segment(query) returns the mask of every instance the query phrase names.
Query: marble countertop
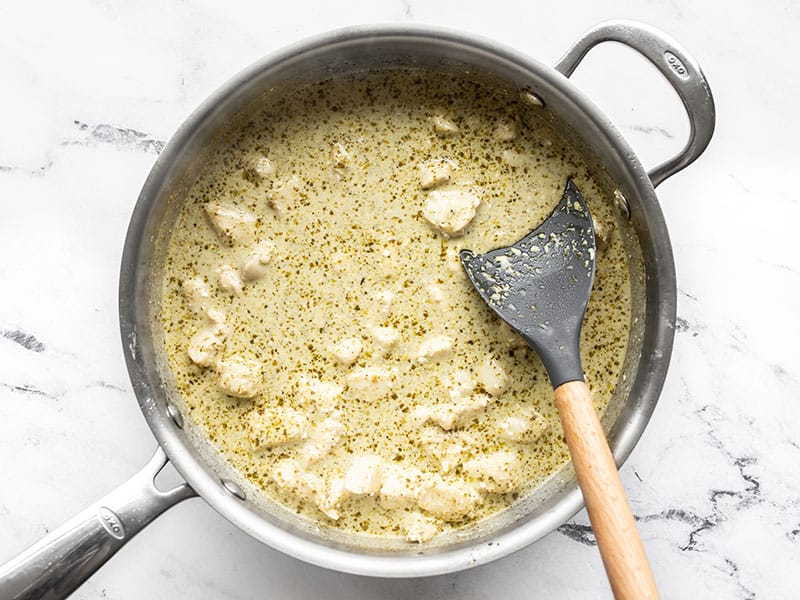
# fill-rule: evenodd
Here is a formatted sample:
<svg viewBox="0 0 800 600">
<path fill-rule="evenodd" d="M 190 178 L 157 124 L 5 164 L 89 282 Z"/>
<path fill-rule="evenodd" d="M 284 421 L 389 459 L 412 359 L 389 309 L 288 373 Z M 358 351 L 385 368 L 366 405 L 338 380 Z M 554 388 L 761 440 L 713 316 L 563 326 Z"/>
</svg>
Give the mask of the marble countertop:
<svg viewBox="0 0 800 600">
<path fill-rule="evenodd" d="M 800 339 L 800 251 L 795 237 L 800 208 L 794 187 L 784 181 L 798 166 L 800 72 L 788 57 L 800 56 L 800 9 L 792 2 L 591 2 L 557 3 L 393 0 L 317 3 L 298 0 L 278 6 L 267 2 L 122 2 L 79 0 L 70 3 L 0 2 L 0 482 L 0 562 L 18 552 L 126 479 L 146 462 L 156 445 L 135 401 L 123 362 L 117 324 L 117 277 L 126 225 L 141 185 L 163 145 L 189 112 L 230 75 L 268 52 L 308 35 L 348 24 L 394 20 L 429 22 L 483 34 L 552 64 L 582 31 L 603 19 L 625 17 L 648 22 L 672 34 L 696 55 L 710 80 L 717 101 L 717 132 L 704 157 L 658 189 L 672 239 L 679 283 L 678 328 L 670 371 L 652 422 L 621 472 L 664 598 L 797 598 L 800 590 L 800 366 L 795 340 Z M 490 597 L 607 598 L 610 594 L 585 513 L 539 542 L 503 560 L 454 575 L 399 581 L 345 575 L 300 563 L 250 539 L 197 499 L 173 508 L 131 542 L 74 596 L 78 598 L 138 599 L 215 598 L 486 598 Z M 621 47 L 603 46 L 590 55 L 574 77 L 612 117 L 648 166 L 677 152 L 689 130 L 679 104 L 651 67 Z"/>
</svg>

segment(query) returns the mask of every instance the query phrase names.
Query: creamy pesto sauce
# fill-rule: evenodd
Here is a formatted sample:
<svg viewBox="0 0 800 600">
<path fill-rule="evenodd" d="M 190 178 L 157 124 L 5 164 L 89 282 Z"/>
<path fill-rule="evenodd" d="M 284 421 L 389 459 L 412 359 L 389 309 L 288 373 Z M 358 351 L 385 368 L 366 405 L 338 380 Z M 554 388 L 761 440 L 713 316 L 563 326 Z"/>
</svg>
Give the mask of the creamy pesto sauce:
<svg viewBox="0 0 800 600">
<path fill-rule="evenodd" d="M 545 123 L 539 108 L 526 106 L 516 98 L 470 81 L 447 76 L 396 72 L 336 80 L 311 86 L 270 101 L 249 120 L 231 132 L 192 187 L 172 233 L 164 278 L 160 317 L 170 367 L 191 419 L 203 429 L 225 458 L 265 494 L 311 518 L 350 531 L 385 536 L 403 536 L 403 509 L 386 510 L 372 497 L 353 498 L 343 503 L 337 522 L 324 516 L 315 506 L 277 488 L 270 475 L 277 460 L 297 455 L 293 444 L 254 453 L 246 434 L 247 414 L 256 406 L 293 405 L 293 383 L 301 373 L 345 386 L 339 405 L 347 434 L 331 454 L 308 469 L 322 478 L 342 477 L 353 455 L 376 453 L 389 463 L 438 473 L 440 465 L 419 446 L 421 428 L 409 417 L 415 407 L 434 404 L 446 396 L 446 378 L 460 368 L 473 372 L 487 356 L 493 356 L 509 374 L 510 387 L 463 429 L 476 441 L 467 456 L 505 449 L 518 454 L 526 480 L 517 493 L 486 495 L 467 523 L 501 511 L 568 461 L 551 388 L 538 356 L 527 348 L 511 349 L 496 317 L 481 301 L 458 264 L 457 253 L 462 247 L 481 252 L 516 241 L 540 223 L 560 199 L 567 176 L 573 177 L 598 221 L 619 228 L 610 193 L 592 173 L 581 156 Z M 597 274 L 582 333 L 582 354 L 587 378 L 599 410 L 604 410 L 619 378 L 630 327 L 630 279 L 625 252 L 618 230 L 597 259 Z M 207 322 L 188 308 L 180 283 L 200 275 L 213 288 L 213 304 L 225 313 L 233 330 L 224 352 L 258 360 L 264 372 L 259 395 L 251 400 L 235 399 L 218 391 L 214 370 L 197 367 L 187 356 L 187 340 Z M 274 241 L 275 249 L 266 277 L 247 285 L 239 297 L 217 290 L 215 269 L 222 264 L 241 264 L 246 250 L 223 243 L 210 227 L 202 206 L 209 201 L 229 203 L 256 215 L 258 236 Z M 449 187 L 470 188 L 482 201 L 464 236 L 445 240 L 420 215 L 429 191 L 421 190 L 418 167 L 421 162 L 448 157 L 458 165 Z M 535 408 L 549 424 L 545 434 L 534 444 L 507 443 L 498 436 L 499 422 L 524 407 Z M 354 368 L 375 366 L 396 370 L 391 395 L 373 401 L 346 387 L 346 376 Z M 302 198 L 280 217 L 267 200 L 273 184 L 294 175 L 302 182 Z M 422 364 L 415 359 L 421 340 L 437 333 L 454 339 L 453 354 L 442 361 Z M 332 358 L 331 349 L 344 338 L 362 339 L 363 351 L 353 365 L 345 368 Z M 389 326 L 401 333 L 399 345 L 384 357 L 369 331 L 373 326 Z M 433 132 L 432 116 L 447 115 L 459 126 L 459 134 L 443 137 Z M 331 162 L 331 147 L 339 142 L 353 158 L 346 171 L 337 173 Z M 519 135 L 513 141 L 500 141 L 493 135 L 498 122 L 510 119 L 519 124 Z M 272 179 L 255 177 L 250 166 L 259 156 L 268 156 L 277 171 Z M 376 294 L 387 290 L 395 295 L 389 315 L 385 315 Z M 431 296 L 431 284 L 443 291 L 444 301 L 436 302 Z M 459 467 L 445 478 L 465 479 Z M 436 521 L 442 530 L 463 525 Z"/>
</svg>

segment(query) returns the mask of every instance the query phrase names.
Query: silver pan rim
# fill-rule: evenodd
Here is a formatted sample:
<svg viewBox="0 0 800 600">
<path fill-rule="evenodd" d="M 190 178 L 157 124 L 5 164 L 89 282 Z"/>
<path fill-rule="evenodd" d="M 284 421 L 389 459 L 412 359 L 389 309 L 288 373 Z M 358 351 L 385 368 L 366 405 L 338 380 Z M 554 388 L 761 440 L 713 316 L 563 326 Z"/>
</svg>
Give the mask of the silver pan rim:
<svg viewBox="0 0 800 600">
<path fill-rule="evenodd" d="M 271 66 L 314 50 L 372 39 L 403 38 L 430 44 L 453 45 L 512 63 L 562 92 L 604 136 L 604 141 L 625 164 L 629 194 L 638 195 L 657 261 L 655 279 L 648 274 L 648 298 L 655 294 L 657 309 L 648 319 L 648 332 L 655 350 L 642 355 L 639 361 L 648 361 L 643 379 L 633 386 L 626 417 L 619 417 L 608 438 L 618 465 L 626 459 L 641 436 L 657 402 L 666 375 L 672 348 L 677 299 L 673 257 L 666 226 L 650 179 L 624 138 L 593 102 L 556 70 L 509 48 L 478 36 L 427 25 L 379 24 L 344 28 L 312 37 L 256 62 L 221 86 L 188 117 L 162 151 L 142 189 L 132 215 L 124 247 L 120 276 L 119 297 L 120 326 L 124 353 L 132 385 L 144 417 L 162 448 L 189 485 L 222 516 L 256 539 L 291 556 L 322 567 L 352 574 L 385 577 L 416 577 L 450 573 L 493 561 L 527 546 L 557 528 L 583 507 L 582 497 L 576 483 L 541 515 L 500 533 L 487 542 L 426 555 L 370 555 L 340 550 L 296 535 L 266 521 L 226 491 L 193 456 L 167 412 L 165 398 L 148 382 L 147 365 L 137 338 L 137 288 L 142 285 L 141 250 L 153 240 L 146 239 L 147 220 L 167 172 L 196 128 L 245 83 Z"/>
</svg>

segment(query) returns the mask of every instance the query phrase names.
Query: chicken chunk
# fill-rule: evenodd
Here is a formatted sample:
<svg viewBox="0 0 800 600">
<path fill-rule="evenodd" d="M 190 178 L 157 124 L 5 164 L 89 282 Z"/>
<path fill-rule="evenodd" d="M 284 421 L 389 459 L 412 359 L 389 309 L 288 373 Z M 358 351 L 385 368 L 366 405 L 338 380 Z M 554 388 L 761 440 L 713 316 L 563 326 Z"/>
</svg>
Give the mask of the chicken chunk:
<svg viewBox="0 0 800 600">
<path fill-rule="evenodd" d="M 480 199 L 470 191 L 462 189 L 448 189 L 444 190 L 434 190 L 429 193 L 422 211 L 423 217 L 427 220 L 434 230 L 446 237 L 456 237 L 463 234 L 476 215 L 476 211 L 480 203 Z"/>
<path fill-rule="evenodd" d="M 454 246 L 447 246 L 445 253 L 445 268 L 451 273 L 462 277 L 466 282 L 467 277 L 460 259 L 458 248 Z"/>
<path fill-rule="evenodd" d="M 241 268 L 242 278 L 247 281 L 251 281 L 259 279 L 265 276 L 268 272 L 268 267 L 275 249 L 275 244 L 269 240 L 262 240 L 256 247 L 250 255 L 244 261 Z"/>
<path fill-rule="evenodd" d="M 202 367 L 210 367 L 214 365 L 225 347 L 226 340 L 230 332 L 230 327 L 222 323 L 215 323 L 201 329 L 190 338 L 188 349 L 188 354 L 191 361 Z"/>
<path fill-rule="evenodd" d="M 522 90 L 519 94 L 520 100 L 525 104 L 531 107 L 540 108 L 544 106 L 544 102 L 539 96 L 530 91 L 526 90 Z"/>
<path fill-rule="evenodd" d="M 204 208 L 213 229 L 224 241 L 232 245 L 249 243 L 255 236 L 256 219 L 251 213 L 231 205 L 213 202 L 205 203 Z"/>
<path fill-rule="evenodd" d="M 337 509 L 349 494 L 344 485 L 344 481 L 340 478 L 333 478 L 326 483 L 322 478 L 306 471 L 294 459 L 282 459 L 276 464 L 271 476 L 279 488 L 307 502 L 313 502 L 318 509 L 328 517 L 334 520 L 338 520 L 340 515 Z"/>
<path fill-rule="evenodd" d="M 235 296 L 241 295 L 243 288 L 243 283 L 238 271 L 238 270 L 227 264 L 223 264 L 215 270 L 219 287 L 222 291 Z"/>
<path fill-rule="evenodd" d="M 464 457 L 476 443 L 472 436 L 464 432 L 457 432 L 447 433 L 436 427 L 427 427 L 422 429 L 419 436 L 421 446 L 428 455 L 439 463 L 440 471 L 445 474 L 449 473 L 461 463 Z"/>
<path fill-rule="evenodd" d="M 522 480 L 521 476 L 519 459 L 515 453 L 504 451 L 499 451 L 463 462 L 464 473 L 477 481 L 480 490 L 491 493 L 509 493 L 519 488 Z"/>
<path fill-rule="evenodd" d="M 396 347 L 400 340 L 400 334 L 396 329 L 389 327 L 372 327 L 371 332 L 372 336 L 375 341 L 382 349 L 385 353 Z"/>
<path fill-rule="evenodd" d="M 603 252 L 608 247 L 613 229 L 613 225 L 608 225 L 604 222 L 597 219 L 593 216 L 592 219 L 595 232 L 596 247 L 599 252 Z"/>
<path fill-rule="evenodd" d="M 295 399 L 302 406 L 307 407 L 311 407 L 324 414 L 329 414 L 337 407 L 337 399 L 341 394 L 344 388 L 340 385 L 330 382 L 324 382 L 316 378 L 304 375 L 300 375 L 295 385 Z"/>
<path fill-rule="evenodd" d="M 435 362 L 443 359 L 449 357 L 452 352 L 453 340 L 449 336 L 441 335 L 425 338 L 420 344 L 417 353 L 417 361 L 420 363 Z"/>
<path fill-rule="evenodd" d="M 379 499 L 382 506 L 387 509 L 405 508 L 412 505 L 416 502 L 416 490 L 422 479 L 422 472 L 416 467 L 404 468 L 391 464 L 384 467 L 382 475 L 382 483 L 379 494 Z"/>
<path fill-rule="evenodd" d="M 387 370 L 379 367 L 354 368 L 347 376 L 347 381 L 349 388 L 362 396 L 365 400 L 374 400 L 389 394 L 393 386 L 393 373 Z"/>
<path fill-rule="evenodd" d="M 418 168 L 420 184 L 421 188 L 425 190 L 433 188 L 443 184 L 449 182 L 456 167 L 456 163 L 449 159 L 433 159 L 420 164 Z"/>
<path fill-rule="evenodd" d="M 207 283 L 200 277 L 197 277 L 183 281 L 181 288 L 184 295 L 192 311 L 196 314 L 201 314 L 207 311 L 211 306 L 211 292 Z"/>
<path fill-rule="evenodd" d="M 337 520 L 341 517 L 338 508 L 345 499 L 349 496 L 349 492 L 344 488 L 344 479 L 340 478 L 333 478 L 328 482 L 327 486 L 323 489 L 316 491 L 316 505 L 319 510 L 329 518 Z"/>
<path fill-rule="evenodd" d="M 426 516 L 419 512 L 414 512 L 406 518 L 405 529 L 406 541 L 421 543 L 428 541 L 434 537 L 439 533 L 439 529 L 436 523 L 435 519 Z"/>
<path fill-rule="evenodd" d="M 253 160 L 253 170 L 257 176 L 263 179 L 268 179 L 273 177 L 276 171 L 275 167 L 268 157 L 264 156 L 259 156 Z"/>
<path fill-rule="evenodd" d="M 217 369 L 219 374 L 218 387 L 222 392 L 233 397 L 247 399 L 257 395 L 262 382 L 261 367 L 257 361 L 235 356 L 217 363 Z"/>
<path fill-rule="evenodd" d="M 496 397 L 502 394 L 509 386 L 509 379 L 505 370 L 498 361 L 491 357 L 487 357 L 479 366 L 476 371 L 478 379 L 484 390 L 492 396 Z"/>
<path fill-rule="evenodd" d="M 455 122 L 449 118 L 443 115 L 436 115 L 431 118 L 434 132 L 438 135 L 443 137 L 455 135 L 459 133 L 459 128 Z"/>
<path fill-rule="evenodd" d="M 342 340 L 332 348 L 332 353 L 337 362 L 345 366 L 349 366 L 353 364 L 361 353 L 363 349 L 363 345 L 360 339 L 356 338 L 347 338 Z"/>
<path fill-rule="evenodd" d="M 318 490 L 322 488 L 322 483 L 319 478 L 309 473 L 305 472 L 295 460 L 286 458 L 279 460 L 276 464 L 272 472 L 272 477 L 279 488 L 305 501 L 315 501 L 318 494 Z"/>
<path fill-rule="evenodd" d="M 500 431 L 500 438 L 506 441 L 522 443 L 533 443 L 541 437 L 548 427 L 547 422 L 541 414 L 531 408 L 519 414 L 505 418 L 499 425 Z"/>
<path fill-rule="evenodd" d="M 507 149 L 502 152 L 501 157 L 502 162 L 512 167 L 522 167 L 530 162 L 530 156 L 526 154 L 520 153 L 512 149 Z"/>
<path fill-rule="evenodd" d="M 352 157 L 343 144 L 337 142 L 332 145 L 331 152 L 331 160 L 334 171 L 339 177 L 346 175 L 352 163 Z"/>
<path fill-rule="evenodd" d="M 459 369 L 450 374 L 447 378 L 448 396 L 451 401 L 458 402 L 467 399 L 472 395 L 475 385 L 469 372 L 465 370 Z"/>
<path fill-rule="evenodd" d="M 211 323 L 220 324 L 225 323 L 226 319 L 226 315 L 223 311 L 213 308 L 209 308 L 205 313 L 206 317 Z"/>
<path fill-rule="evenodd" d="M 338 273 L 342 273 L 348 270 L 351 264 L 347 260 L 346 255 L 342 252 L 337 250 L 330 255 L 328 264 L 331 269 Z"/>
<path fill-rule="evenodd" d="M 503 142 L 513 141 L 518 135 L 518 130 L 516 122 L 511 119 L 506 119 L 497 123 L 497 124 L 493 132 L 494 139 Z"/>
<path fill-rule="evenodd" d="M 294 175 L 288 179 L 276 184 L 269 196 L 269 202 L 281 218 L 285 215 L 288 209 L 296 207 L 305 196 L 303 189 L 304 185 L 300 178 Z"/>
<path fill-rule="evenodd" d="M 478 506 L 482 503 L 482 498 L 473 488 L 463 482 L 448 482 L 437 476 L 431 476 L 422 483 L 417 493 L 417 502 L 422 509 L 446 521 L 458 521 L 466 517 Z"/>
<path fill-rule="evenodd" d="M 288 407 L 279 406 L 272 408 L 261 408 L 255 409 L 249 413 L 247 421 L 248 425 L 248 438 L 255 451 L 277 446 L 300 442 L 308 436 L 308 418 L 301 412 Z"/>
<path fill-rule="evenodd" d="M 440 304 L 444 303 L 446 299 L 446 295 L 444 290 L 440 286 L 435 284 L 432 284 L 426 287 L 426 291 L 431 302 L 435 304 Z"/>
<path fill-rule="evenodd" d="M 392 303 L 395 297 L 394 293 L 388 290 L 383 290 L 375 293 L 373 296 L 378 306 L 378 311 L 381 316 L 388 317 L 391 313 Z"/>
<path fill-rule="evenodd" d="M 363 456 L 357 456 L 353 458 L 345 476 L 344 485 L 345 490 L 356 495 L 375 495 L 380 491 L 382 479 L 382 462 L 380 457 L 375 455 L 365 455 Z"/>
<path fill-rule="evenodd" d="M 457 402 L 443 403 L 429 407 L 428 409 L 428 419 L 442 428 L 448 431 L 457 427 L 461 427 L 484 410 L 489 403 L 490 397 L 484 394 L 476 394 L 471 397 Z"/>
<path fill-rule="evenodd" d="M 344 388 L 342 386 L 332 382 L 325 382 L 310 376 L 300 374 L 295 385 L 295 399 L 302 406 L 314 409 L 324 414 L 329 414 L 337 408 L 337 400 Z"/>
<path fill-rule="evenodd" d="M 299 449 L 299 456 L 303 459 L 306 464 L 312 464 L 327 456 L 340 441 L 344 435 L 346 430 L 344 425 L 338 420 L 332 417 L 327 417 L 313 427 L 310 432 L 307 439 Z"/>
</svg>

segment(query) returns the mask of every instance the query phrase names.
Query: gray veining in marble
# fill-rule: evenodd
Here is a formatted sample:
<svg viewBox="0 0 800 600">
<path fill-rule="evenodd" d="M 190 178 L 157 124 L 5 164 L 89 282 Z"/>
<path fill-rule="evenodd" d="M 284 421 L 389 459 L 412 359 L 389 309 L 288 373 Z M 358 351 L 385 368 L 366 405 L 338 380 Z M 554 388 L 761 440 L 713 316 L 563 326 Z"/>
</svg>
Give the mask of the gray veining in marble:
<svg viewBox="0 0 800 600">
<path fill-rule="evenodd" d="M 591 2 L 559 3 L 391 0 L 366 3 L 161 2 L 78 1 L 67 3 L 0 3 L 0 282 L 0 562 L 18 551 L 127 478 L 147 460 L 155 445 L 137 407 L 124 367 L 117 332 L 117 273 L 127 222 L 140 187 L 164 143 L 192 108 L 229 76 L 262 55 L 307 35 L 351 23 L 398 20 L 430 22 L 481 33 L 552 64 L 580 32 L 600 20 L 624 16 L 649 22 L 671 33 L 697 56 L 711 82 L 717 100 L 718 128 L 708 152 L 694 165 L 658 189 L 674 246 L 680 292 L 675 350 L 662 399 L 643 438 L 621 472 L 664 598 L 790 599 L 800 597 L 800 362 L 796 345 L 800 335 L 800 203 L 792 178 L 798 167 L 800 72 L 789 58 L 800 54 L 800 11 L 794 2 Z M 248 538 L 196 499 L 172 509 L 135 539 L 74 596 L 79 599 L 332 598 L 455 598 L 534 597 L 588 599 L 611 597 L 585 512 L 538 543 L 503 560 L 456 575 L 404 581 L 352 577 L 299 563 Z M 602 47 L 589 56 L 574 78 L 612 117 L 648 166 L 679 150 L 688 129 L 680 108 L 650 68 L 623 50 Z"/>
</svg>

